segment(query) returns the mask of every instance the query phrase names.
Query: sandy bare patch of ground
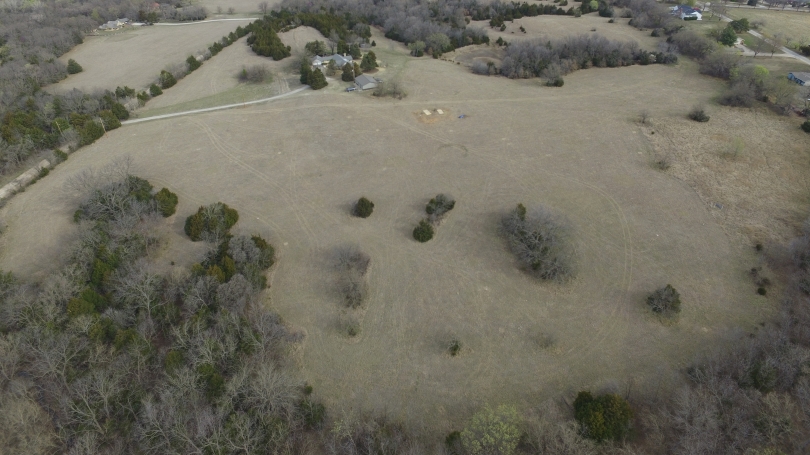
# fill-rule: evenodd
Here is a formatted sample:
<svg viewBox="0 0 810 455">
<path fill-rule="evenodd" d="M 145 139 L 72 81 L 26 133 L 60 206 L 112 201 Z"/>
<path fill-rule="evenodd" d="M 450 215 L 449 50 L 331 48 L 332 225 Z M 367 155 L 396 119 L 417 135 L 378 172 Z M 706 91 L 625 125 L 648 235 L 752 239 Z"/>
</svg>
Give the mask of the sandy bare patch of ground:
<svg viewBox="0 0 810 455">
<path fill-rule="evenodd" d="M 600 17 L 596 12 L 576 18 L 572 16 L 544 15 L 532 17 L 525 17 L 509 22 L 505 22 L 506 30 L 502 32 L 496 28 L 491 28 L 488 21 L 475 21 L 471 23 L 486 30 L 492 44 L 500 37 L 509 42 L 520 40 L 540 38 L 550 39 L 596 33 L 612 40 L 623 41 L 635 41 L 639 43 L 640 47 L 651 51 L 656 50 L 660 38 L 650 37 L 650 30 L 642 31 L 628 25 L 629 19 L 616 17 L 615 23 L 608 23 L 609 18 Z M 519 30 L 522 25 L 527 32 L 525 33 Z"/>
<path fill-rule="evenodd" d="M 61 57 L 63 61 L 74 59 L 82 65 L 84 71 L 46 88 L 53 93 L 61 93 L 77 88 L 87 92 L 97 89 L 107 90 L 126 85 L 140 90 L 157 80 L 159 72 L 169 65 L 183 63 L 189 55 L 203 52 L 215 41 L 233 31 L 239 26 L 249 24 L 241 21 L 212 22 L 181 26 L 162 26 L 140 27 L 117 34 L 85 37 L 85 42 Z"/>
<path fill-rule="evenodd" d="M 200 205 L 220 200 L 239 210 L 238 232 L 257 232 L 277 246 L 278 262 L 272 272 L 268 299 L 289 323 L 307 332 L 300 358 L 304 374 L 333 412 L 383 409 L 436 436 L 446 434 L 483 403 L 525 403 L 632 377 L 638 384 L 665 383 L 708 346 L 722 346 L 737 339 L 739 327 L 749 329 L 772 314 L 773 302 L 755 295 L 745 271 L 754 259 L 750 248 L 726 233 L 726 219 L 713 216 L 711 207 L 683 181 L 650 167 L 649 141 L 635 119 L 641 108 L 651 108 L 654 119 L 683 116 L 697 101 L 705 101 L 720 89 L 721 83 L 695 74 L 693 68 L 657 66 L 583 70 L 567 76 L 564 88 L 543 88 L 540 81 L 474 76 L 458 65 L 426 58 L 409 61 L 402 75 L 410 94 L 404 101 L 380 100 L 366 94 L 312 90 L 268 105 L 126 126 L 82 150 L 0 210 L 9 227 L 1 238 L 0 267 L 25 277 L 41 276 L 53 269 L 73 230 L 71 218 L 76 202 L 62 193 L 66 179 L 80 170 L 125 155 L 133 156 L 135 173 L 180 194 L 179 213 L 173 222 L 178 250 L 182 248 L 182 221 Z M 497 232 L 498 218 L 520 201 L 529 206 L 544 205 L 569 220 L 577 253 L 577 279 L 565 286 L 541 284 L 519 271 Z M 360 335 L 352 340 L 341 332 L 337 318 L 340 301 L 330 277 L 330 251 L 348 243 L 357 244 L 371 256 L 370 289 Z M 432 241 L 421 245 L 410 237 L 428 199 L 440 191 L 452 194 L 458 202 Z M 648 292 L 669 282 L 681 292 L 685 309 L 678 324 L 665 326 L 649 315 L 643 302 Z M 363 194 L 375 202 L 374 214 L 366 220 L 349 217 L 349 205 Z M 434 124 L 419 123 L 412 112 L 441 107 L 451 118 Z M 450 358 L 445 347 L 452 337 L 462 341 L 460 356 Z M 726 135 L 740 134 L 752 125 L 732 122 L 726 126 Z"/>
</svg>

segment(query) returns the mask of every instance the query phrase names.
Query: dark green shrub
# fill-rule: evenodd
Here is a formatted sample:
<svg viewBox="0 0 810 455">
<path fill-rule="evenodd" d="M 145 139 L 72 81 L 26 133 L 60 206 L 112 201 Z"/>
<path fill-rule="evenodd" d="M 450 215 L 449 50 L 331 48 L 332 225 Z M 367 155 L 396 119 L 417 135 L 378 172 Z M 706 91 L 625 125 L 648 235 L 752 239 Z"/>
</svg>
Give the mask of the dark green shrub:
<svg viewBox="0 0 810 455">
<path fill-rule="evenodd" d="M 199 375 L 201 383 L 205 390 L 206 397 L 210 400 L 213 400 L 220 396 L 225 391 L 225 379 L 212 364 L 206 363 L 197 367 L 197 374 Z"/>
<path fill-rule="evenodd" d="M 163 92 L 161 88 L 156 84 L 151 84 L 149 91 L 151 97 L 155 97 L 160 95 L 164 93 Z"/>
<path fill-rule="evenodd" d="M 443 194 L 439 194 L 430 200 L 426 206 L 425 210 L 428 215 L 430 215 L 431 219 L 437 219 L 454 208 L 456 201 L 450 196 Z"/>
<path fill-rule="evenodd" d="M 171 87 L 175 85 L 177 81 L 173 74 L 167 71 L 162 70 L 159 77 L 159 82 L 162 89 L 166 89 Z"/>
<path fill-rule="evenodd" d="M 159 192 L 155 194 L 154 198 L 158 205 L 158 209 L 163 216 L 164 217 L 169 217 L 175 213 L 178 202 L 178 196 L 166 188 L 162 188 Z"/>
<path fill-rule="evenodd" d="M 83 127 L 79 129 L 80 143 L 82 146 L 91 144 L 104 135 L 105 131 L 102 125 L 94 121 L 89 121 L 84 123 Z"/>
<path fill-rule="evenodd" d="M 299 404 L 299 408 L 305 424 L 307 428 L 312 429 L 320 428 L 324 421 L 325 417 L 325 406 L 307 397 L 302 400 Z"/>
<path fill-rule="evenodd" d="M 353 214 L 358 217 L 367 218 L 373 213 L 374 203 L 365 197 L 361 197 L 356 203 L 354 207 Z"/>
<path fill-rule="evenodd" d="M 809 134 L 810 134 L 810 120 L 807 120 L 801 124 L 801 129 L 805 132 Z"/>
<path fill-rule="evenodd" d="M 621 440 L 629 431 L 633 413 L 628 402 L 616 394 L 607 394 L 597 397 L 586 391 L 580 391 L 577 396 L 574 403 L 575 418 L 580 425 L 583 436 L 599 442 L 607 440 Z"/>
<path fill-rule="evenodd" d="M 120 103 L 115 102 L 111 104 L 111 110 L 114 115 L 120 120 L 125 120 L 129 118 L 129 111 Z"/>
<path fill-rule="evenodd" d="M 704 107 L 697 106 L 691 110 L 689 114 L 689 118 L 694 121 L 699 122 L 707 122 L 711 119 L 705 112 Z"/>
<path fill-rule="evenodd" d="M 459 340 L 457 339 L 452 339 L 448 346 L 448 351 L 451 356 L 457 356 L 461 349 L 461 344 Z"/>
<path fill-rule="evenodd" d="M 184 361 L 183 355 L 180 351 L 174 350 L 168 351 L 164 360 L 164 366 L 167 372 L 170 372 L 182 366 Z"/>
<path fill-rule="evenodd" d="M 426 242 L 432 239 L 434 235 L 434 230 L 431 224 L 425 219 L 424 219 L 419 222 L 419 224 L 413 231 L 413 235 L 414 239 L 422 243 Z"/>
<path fill-rule="evenodd" d="M 189 72 L 192 72 L 199 68 L 202 64 L 199 60 L 197 60 L 194 56 L 190 55 L 187 59 L 186 62 L 188 69 Z"/>
<path fill-rule="evenodd" d="M 66 161 L 68 158 L 68 154 L 59 149 L 55 149 L 53 152 L 55 159 L 56 162 L 59 163 Z"/>
<path fill-rule="evenodd" d="M 546 82 L 546 86 L 553 87 L 561 87 L 564 85 L 564 81 L 562 77 L 558 77 L 549 80 Z"/>
<path fill-rule="evenodd" d="M 99 112 L 99 116 L 103 123 L 104 128 L 108 131 L 116 129 L 120 127 L 121 123 L 117 116 L 115 116 L 112 111 L 106 110 Z"/>
<path fill-rule="evenodd" d="M 83 68 L 73 59 L 69 59 L 68 62 L 67 66 L 67 70 L 68 74 L 75 74 L 79 73 L 83 71 Z"/>
<path fill-rule="evenodd" d="M 669 284 L 664 287 L 658 289 L 647 298 L 647 303 L 650 307 L 652 311 L 666 316 L 670 316 L 679 313 L 681 310 L 681 305 L 680 296 L 676 289 Z"/>
<path fill-rule="evenodd" d="M 204 206 L 200 207 L 197 212 L 186 219 L 184 230 L 192 241 L 197 241 L 202 240 L 209 235 L 216 237 L 221 237 L 226 235 L 231 227 L 238 221 L 238 212 L 223 203 L 216 203 L 206 207 Z"/>
<path fill-rule="evenodd" d="M 766 288 L 761 286 L 757 288 L 757 294 L 762 295 L 760 296 L 764 296 L 768 293 L 767 292 Z"/>
</svg>

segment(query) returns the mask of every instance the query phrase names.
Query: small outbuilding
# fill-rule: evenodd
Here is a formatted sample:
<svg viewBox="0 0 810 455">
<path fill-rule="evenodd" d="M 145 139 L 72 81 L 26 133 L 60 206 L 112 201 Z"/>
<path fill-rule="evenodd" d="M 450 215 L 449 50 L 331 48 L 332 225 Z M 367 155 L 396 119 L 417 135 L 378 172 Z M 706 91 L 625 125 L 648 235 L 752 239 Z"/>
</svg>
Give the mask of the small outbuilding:
<svg viewBox="0 0 810 455">
<path fill-rule="evenodd" d="M 810 72 L 792 72 L 788 74 L 788 80 L 793 81 L 802 86 L 810 85 Z"/>
<path fill-rule="evenodd" d="M 355 84 L 362 90 L 373 89 L 377 87 L 379 83 L 379 81 L 367 75 L 363 74 L 355 78 Z"/>
</svg>

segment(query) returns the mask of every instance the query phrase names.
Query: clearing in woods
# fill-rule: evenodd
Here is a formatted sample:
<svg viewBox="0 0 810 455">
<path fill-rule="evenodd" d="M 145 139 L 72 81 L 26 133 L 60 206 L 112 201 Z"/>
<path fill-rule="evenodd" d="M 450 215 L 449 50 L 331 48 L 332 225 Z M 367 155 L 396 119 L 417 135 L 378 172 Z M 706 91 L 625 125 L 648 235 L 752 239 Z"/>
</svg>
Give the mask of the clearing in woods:
<svg viewBox="0 0 810 455">
<path fill-rule="evenodd" d="M 181 236 L 184 218 L 199 206 L 220 200 L 240 210 L 239 232 L 258 232 L 276 246 L 279 260 L 272 272 L 268 301 L 291 325 L 307 333 L 301 352 L 303 374 L 330 410 L 386 410 L 433 435 L 444 435 L 483 403 L 524 403 L 631 378 L 640 384 L 668 383 L 706 346 L 723 346 L 771 315 L 776 303 L 755 294 L 746 272 L 756 260 L 744 234 L 745 210 L 762 209 L 779 228 L 776 237 L 795 227 L 794 208 L 804 204 L 790 188 L 807 188 L 807 160 L 780 157 L 782 142 L 766 157 L 749 133 L 752 122 L 775 129 L 785 142 L 808 143 L 796 125 L 753 112 L 714 113 L 708 126 L 668 120 L 683 117 L 696 102 L 706 102 L 722 88 L 721 82 L 698 75 L 693 63 L 582 70 L 567 76 L 564 88 L 543 88 L 540 81 L 474 76 L 461 65 L 426 58 L 410 59 L 397 70 L 410 94 L 405 100 L 376 99 L 366 92 L 344 93 L 335 82 L 325 91 L 309 91 L 265 105 L 125 126 L 83 149 L 0 210 L 8 228 L 1 239 L 0 268 L 27 278 L 41 277 L 54 269 L 74 233 L 72 214 L 78 201 L 64 191 L 66 179 L 84 169 L 127 155 L 134 159 L 134 173 L 180 194 L 180 204 L 165 251 L 186 253 L 178 268 L 200 259 L 200 251 Z M 577 254 L 577 279 L 564 286 L 539 283 L 519 270 L 498 233 L 499 217 L 520 201 L 530 207 L 544 205 L 570 222 Z M 328 266 L 335 247 L 354 242 L 371 256 L 370 291 L 360 335 L 349 339 L 339 326 L 339 298 Z M 428 199 L 441 191 L 454 195 L 458 202 L 431 242 L 419 244 L 410 237 Z M 645 310 L 645 295 L 668 282 L 681 292 L 685 308 L 677 325 L 663 325 Z M 715 173 L 694 171 L 715 149 L 701 145 L 721 129 L 717 142 L 743 135 L 752 152 L 734 163 L 711 162 Z M 753 172 L 760 176 L 751 189 L 768 193 L 773 179 L 786 179 L 779 201 L 763 207 L 747 204 L 762 194 L 732 194 L 700 189 L 702 181 L 741 186 Z M 362 195 L 375 202 L 374 214 L 366 220 L 349 216 L 350 204 Z M 696 188 L 650 166 L 660 152 L 676 156 L 675 174 Z M 377 39 L 381 54 L 391 61 L 403 47 Z M 419 112 L 441 108 L 446 113 L 439 121 L 419 122 Z M 716 198 L 737 211 L 718 217 L 709 198 Z M 451 358 L 445 348 L 452 337 L 461 340 L 461 355 Z M 636 117 L 643 108 L 651 109 L 652 124 L 640 127 Z"/>
<path fill-rule="evenodd" d="M 716 96 L 724 83 L 698 75 L 696 65 L 684 58 L 678 66 L 657 65 L 583 70 L 566 76 L 563 88 L 545 88 L 541 81 L 474 76 L 463 66 L 429 58 L 409 59 L 405 47 L 374 34 L 382 79 L 400 78 L 410 95 L 402 101 L 376 99 L 367 92 L 344 93 L 345 84 L 333 79 L 327 89 L 252 107 L 129 125 L 112 132 L 77 153 L 0 210 L 0 217 L 8 226 L 0 240 L 0 267 L 32 280 L 55 270 L 76 232 L 71 217 L 78 201 L 64 190 L 68 177 L 127 155 L 134 159 L 134 173 L 178 193 L 181 201 L 165 246 L 156 259 L 162 268 L 185 268 L 200 258 L 205 246 L 191 243 L 182 235 L 184 218 L 201 205 L 221 200 L 240 211 L 237 232 L 256 232 L 271 240 L 279 255 L 271 274 L 267 300 L 293 327 L 306 333 L 300 358 L 303 374 L 332 413 L 383 410 L 434 436 L 443 436 L 484 403 L 523 403 L 631 379 L 642 388 L 679 382 L 678 372 L 709 346 L 721 346 L 772 315 L 778 296 L 758 297 L 745 271 L 758 263 L 750 244 L 790 238 L 803 218 L 808 184 L 807 137 L 793 121 L 762 111 L 709 107 L 710 123 L 698 124 L 685 119 L 692 106 Z M 543 205 L 569 220 L 576 249 L 577 277 L 566 285 L 538 283 L 519 270 L 498 232 L 499 217 L 520 201 L 530 207 Z M 340 325 L 340 302 L 329 266 L 334 249 L 354 243 L 371 256 L 370 290 L 359 336 L 350 339 Z M 153 102 L 154 110 L 171 109 L 238 90 L 231 78 L 241 62 L 258 61 L 238 42 Z M 458 202 L 431 242 L 419 245 L 411 236 L 429 198 L 440 192 L 451 193 Z M 678 324 L 663 325 L 644 308 L 648 292 L 669 282 L 680 291 L 685 307 Z M 103 88 L 145 85 L 168 63 L 177 63 L 237 26 L 227 21 L 187 50 L 144 72 L 141 83 L 102 77 Z M 521 19 L 530 37 L 551 29 L 588 33 L 593 18 L 542 17 Z M 350 205 L 362 195 L 375 202 L 374 214 L 366 220 L 349 216 Z M 641 33 L 599 17 L 597 31 L 616 30 L 652 49 Z M 283 38 L 295 47 L 321 36 L 304 28 Z M 462 341 L 460 356 L 450 358 L 446 347 L 452 338 Z M 664 156 L 672 163 L 669 172 L 656 171 L 651 164 Z M 114 62 L 140 71 L 137 61 L 113 55 Z M 422 122 L 419 113 L 438 109 L 446 114 Z M 651 123 L 639 125 L 638 112 L 650 109 Z M 745 144 L 737 156 L 728 156 L 731 145 Z M 195 32 L 201 25 L 165 29 Z"/>
<path fill-rule="evenodd" d="M 240 25 L 247 25 L 250 21 L 232 21 L 210 22 L 180 26 L 151 26 L 137 27 L 107 34 L 86 37 L 84 43 L 59 58 L 65 62 L 74 58 L 85 70 L 47 88 L 51 93 L 63 93 L 74 88 L 89 92 L 96 90 L 111 90 L 118 86 L 128 86 L 140 90 L 157 80 L 160 71 L 171 65 L 180 64 L 184 65 L 187 56 L 200 54 L 216 41 L 234 30 Z"/>
</svg>

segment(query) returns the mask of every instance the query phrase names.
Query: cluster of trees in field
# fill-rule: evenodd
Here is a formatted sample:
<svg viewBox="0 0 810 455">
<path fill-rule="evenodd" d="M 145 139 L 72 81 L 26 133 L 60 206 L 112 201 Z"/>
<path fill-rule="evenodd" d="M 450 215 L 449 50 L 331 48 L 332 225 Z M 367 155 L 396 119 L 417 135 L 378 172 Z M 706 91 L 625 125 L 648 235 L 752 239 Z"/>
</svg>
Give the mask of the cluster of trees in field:
<svg viewBox="0 0 810 455">
<path fill-rule="evenodd" d="M 315 27 L 326 37 L 334 36 L 349 43 L 358 39 L 367 41 L 370 37 L 370 26 L 378 26 L 384 30 L 386 37 L 408 44 L 419 42 L 425 44 L 427 53 L 436 56 L 470 44 L 488 43 L 489 39 L 484 30 L 476 27 L 468 27 L 465 17 L 474 2 L 454 0 L 437 3 L 429 3 L 412 0 L 393 2 L 375 2 L 371 0 L 355 1 L 320 1 L 314 2 L 295 0 L 285 0 L 281 6 L 281 10 L 272 12 L 273 17 L 283 18 L 287 24 L 295 23 Z"/>
<path fill-rule="evenodd" d="M 670 53 L 645 51 L 640 49 L 636 42 L 623 42 L 613 41 L 596 34 L 571 36 L 554 40 L 535 40 L 512 43 L 505 49 L 505 55 L 499 73 L 511 78 L 524 78 L 541 76 L 553 81 L 570 72 L 592 66 L 601 67 L 618 67 L 636 64 L 669 63 L 677 61 L 677 56 Z M 483 68 L 473 68 L 477 73 L 487 74 L 490 70 L 482 62 Z"/>
<path fill-rule="evenodd" d="M 247 26 L 247 31 L 251 33 L 247 41 L 251 48 L 256 54 L 268 57 L 272 57 L 275 60 L 280 60 L 291 55 L 291 47 L 283 44 L 277 34 L 279 22 L 266 17 L 263 19 L 259 19 Z"/>
<path fill-rule="evenodd" d="M 273 264 L 273 248 L 261 237 L 234 236 L 224 231 L 202 263 L 182 273 L 162 273 L 151 255 L 162 241 L 155 235 L 165 216 L 173 212 L 178 199 L 166 188 L 156 193 L 148 182 L 132 175 L 120 163 L 97 172 L 86 172 L 73 177 L 68 188 L 84 195 L 76 218 L 79 223 L 79 240 L 63 268 L 40 283 L 25 283 L 6 273 L 0 279 L 0 397 L 0 445 L 13 453 L 190 453 L 196 451 L 218 453 L 296 452 L 303 432 L 320 424 L 324 408 L 307 396 L 312 390 L 299 380 L 285 353 L 298 337 L 262 305 L 259 296 L 265 270 Z"/>
<path fill-rule="evenodd" d="M 728 88 L 718 101 L 725 106 L 750 107 L 757 101 L 769 102 L 777 112 L 788 113 L 792 110 L 799 87 L 786 79 L 785 75 L 773 75 L 763 66 L 747 63 L 739 56 L 725 51 L 722 47 L 733 45 L 737 38 L 736 33 L 745 32 L 754 25 L 743 19 L 734 21 L 723 27 L 712 29 L 705 33 L 685 28 L 682 22 L 668 14 L 666 7 L 652 0 L 619 0 L 615 5 L 626 7 L 632 17 L 631 24 L 641 28 L 653 28 L 653 36 L 667 35 L 667 42 L 662 47 L 666 53 L 676 52 L 699 60 L 701 73 L 728 80 Z M 760 39 L 755 46 L 755 54 L 762 52 L 773 52 L 780 43 L 780 38 L 774 38 L 771 43 Z M 712 5 L 714 10 L 723 9 L 723 4 Z M 707 119 L 704 115 L 698 118 Z"/>
</svg>

